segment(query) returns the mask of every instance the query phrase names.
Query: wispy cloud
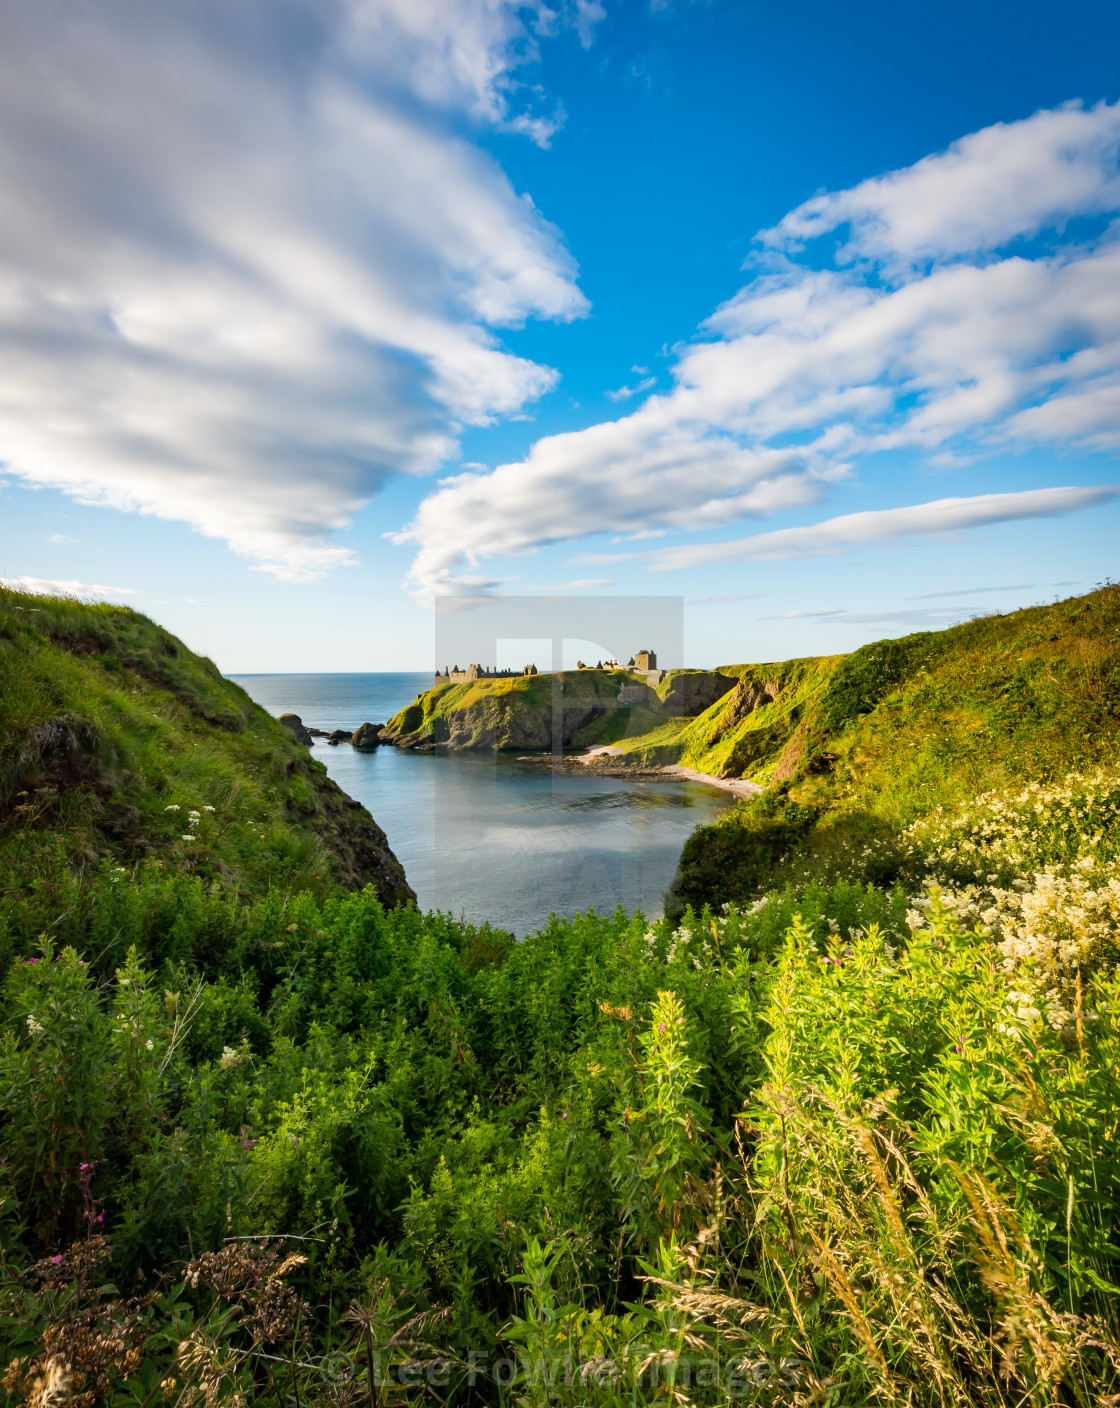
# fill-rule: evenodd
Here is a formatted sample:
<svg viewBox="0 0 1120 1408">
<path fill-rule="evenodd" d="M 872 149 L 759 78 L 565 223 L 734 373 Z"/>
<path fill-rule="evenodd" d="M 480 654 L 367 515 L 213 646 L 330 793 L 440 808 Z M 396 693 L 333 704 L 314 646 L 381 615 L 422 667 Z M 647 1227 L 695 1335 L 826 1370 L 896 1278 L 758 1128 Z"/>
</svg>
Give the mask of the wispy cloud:
<svg viewBox="0 0 1120 1408">
<path fill-rule="evenodd" d="M 823 612 L 801 612 L 787 613 L 786 617 L 768 619 L 817 618 L 827 625 L 872 625 L 887 628 L 895 626 L 918 628 L 935 624 L 950 624 L 960 621 L 965 614 L 958 608 L 918 608 L 869 611 L 831 610 Z"/>
<path fill-rule="evenodd" d="M 725 593 L 712 595 L 696 599 L 688 602 L 688 606 L 721 605 L 740 601 L 761 599 L 764 594 L 756 593 Z"/>
<path fill-rule="evenodd" d="M 614 579 L 602 578 L 578 579 L 565 582 L 535 586 L 527 589 L 533 592 L 550 593 L 560 593 L 572 591 L 578 591 L 597 590 L 614 585 Z"/>
<path fill-rule="evenodd" d="M 907 600 L 924 600 L 944 598 L 963 598 L 975 596 L 981 594 L 987 594 L 1034 589 L 1039 584 L 1012 584 L 1004 586 L 985 586 L 921 594 L 907 598 Z"/>
<path fill-rule="evenodd" d="M 457 430 L 511 414 L 554 384 L 556 372 L 505 350 L 498 333 L 531 317 L 567 320 L 587 310 L 559 235 L 483 151 L 456 134 L 464 116 L 547 144 L 560 116 L 533 106 L 535 89 L 514 77 L 546 33 L 571 23 L 588 39 L 601 7 L 583 0 L 555 9 L 508 0 L 294 0 L 231 6 L 216 0 L 103 0 L 92 6 L 19 5 L 6 14 L 0 68 L 0 454 L 6 473 L 97 503 L 185 521 L 283 577 L 308 578 L 351 558 L 329 540 L 393 473 L 431 472 L 454 455 Z"/>
<path fill-rule="evenodd" d="M 656 383 L 656 376 L 648 376 L 634 386 L 624 386 L 615 390 L 609 390 L 605 393 L 609 399 L 616 402 L 628 399 L 641 394 L 653 387 Z"/>
<path fill-rule="evenodd" d="M 49 536 L 48 542 L 57 545 L 72 544 L 76 542 L 75 538 L 60 533 L 56 533 Z"/>
<path fill-rule="evenodd" d="M 1098 449 L 1120 446 L 1120 222 L 1093 236 L 1066 233 L 1071 217 L 1120 212 L 1120 105 L 1074 105 L 983 130 L 905 170 L 806 203 L 761 237 L 745 288 L 712 315 L 678 357 L 673 390 L 651 396 L 627 417 L 537 441 L 523 462 L 445 481 L 430 495 L 401 539 L 418 543 L 412 578 L 430 589 L 484 557 L 524 553 L 546 544 L 643 526 L 693 532 L 816 502 L 847 477 L 862 455 L 906 448 L 962 466 L 998 448 L 1044 445 Z"/>
<path fill-rule="evenodd" d="M 859 547 L 918 537 L 947 534 L 1020 519 L 1057 516 L 1074 512 L 1120 497 L 1120 485 L 1081 487 L 1072 486 L 961 498 L 949 498 L 911 506 L 843 515 L 804 527 L 774 531 L 726 542 L 684 545 L 659 550 L 651 555 L 651 567 L 658 572 L 735 561 L 762 561 L 835 554 Z"/>
</svg>

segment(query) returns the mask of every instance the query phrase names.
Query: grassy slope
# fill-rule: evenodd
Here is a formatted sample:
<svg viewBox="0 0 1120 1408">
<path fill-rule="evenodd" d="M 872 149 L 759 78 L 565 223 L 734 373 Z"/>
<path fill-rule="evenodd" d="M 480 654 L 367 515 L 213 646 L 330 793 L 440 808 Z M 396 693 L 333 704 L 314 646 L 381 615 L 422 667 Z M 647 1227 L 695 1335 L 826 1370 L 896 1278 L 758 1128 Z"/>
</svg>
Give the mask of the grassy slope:
<svg viewBox="0 0 1120 1408">
<path fill-rule="evenodd" d="M 856 853 L 868 878 L 888 882 L 898 870 L 897 836 L 915 817 L 1020 779 L 1047 779 L 1116 755 L 1120 741 L 1120 587 L 1110 586 L 1086 596 L 865 647 L 851 655 L 764 666 L 720 667 L 741 677 L 740 690 L 682 727 L 637 742 L 635 755 L 685 761 L 705 771 L 748 776 L 769 786 L 767 792 L 694 833 L 683 852 L 676 904 L 716 904 L 749 897 L 775 884 L 851 869 Z M 776 698 L 738 717 L 747 688 L 768 681 L 779 686 Z"/>
<path fill-rule="evenodd" d="M 324 768 L 240 688 L 145 617 L 126 608 L 0 591 L 0 885 L 10 897 L 57 884 L 63 888 L 106 862 L 189 873 L 257 895 L 275 886 L 325 891 L 372 882 L 388 904 L 412 898 L 401 869 L 371 817 L 326 777 Z M 198 840 L 186 840 L 190 809 L 199 809 Z"/>
</svg>

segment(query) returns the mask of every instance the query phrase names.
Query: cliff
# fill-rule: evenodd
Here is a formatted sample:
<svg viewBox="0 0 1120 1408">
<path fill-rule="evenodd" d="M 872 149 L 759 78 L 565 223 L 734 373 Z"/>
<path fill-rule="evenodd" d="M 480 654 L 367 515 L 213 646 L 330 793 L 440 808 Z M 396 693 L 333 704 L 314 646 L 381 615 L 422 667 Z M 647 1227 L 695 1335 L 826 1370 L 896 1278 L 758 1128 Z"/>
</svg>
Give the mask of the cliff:
<svg viewBox="0 0 1120 1408">
<path fill-rule="evenodd" d="M 0 590 L 0 878 L 7 894 L 87 873 L 106 863 L 184 872 L 252 895 L 282 887 L 326 892 L 372 884 L 387 906 L 415 899 L 383 833 L 365 809 L 344 794 L 293 736 L 206 660 L 134 610 Z"/>
<path fill-rule="evenodd" d="M 439 685 L 425 692 L 388 722 L 381 739 L 408 748 L 487 749 L 549 752 L 553 746 L 554 701 L 559 701 L 563 749 L 615 743 L 639 735 L 647 735 L 690 712 L 695 713 L 735 687 L 735 680 L 703 671 L 674 671 L 654 690 L 637 674 L 622 669 L 569 671 L 556 674 L 485 679 Z"/>
</svg>

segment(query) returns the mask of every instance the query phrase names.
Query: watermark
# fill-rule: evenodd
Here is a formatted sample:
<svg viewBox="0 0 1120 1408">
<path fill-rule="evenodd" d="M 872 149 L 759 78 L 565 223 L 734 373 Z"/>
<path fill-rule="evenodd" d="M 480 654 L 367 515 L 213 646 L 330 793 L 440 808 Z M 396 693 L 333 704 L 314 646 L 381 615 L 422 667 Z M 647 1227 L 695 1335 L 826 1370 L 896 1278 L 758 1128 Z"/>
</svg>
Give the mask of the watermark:
<svg viewBox="0 0 1120 1408">
<path fill-rule="evenodd" d="M 524 596 L 448 596 L 435 599 L 433 685 L 548 675 L 552 693 L 542 736 L 526 740 L 526 747 L 547 748 L 557 760 L 572 747 L 575 737 L 592 717 L 610 711 L 631 711 L 633 705 L 649 699 L 666 672 L 684 666 L 684 598 L 679 596 L 528 595 Z M 494 713 L 492 747 L 505 747 L 500 715 Z M 484 736 L 474 746 L 488 742 Z"/>
<path fill-rule="evenodd" d="M 683 1355 L 634 1344 L 628 1347 L 625 1357 L 593 1356 L 582 1360 L 565 1353 L 549 1356 L 504 1355 L 490 1350 L 470 1350 L 465 1359 L 454 1357 L 405 1358 L 385 1357 L 377 1350 L 367 1356 L 334 1351 L 317 1365 L 324 1382 L 332 1387 L 371 1379 L 375 1388 L 445 1389 L 455 1380 L 471 1388 L 530 1389 L 551 1397 L 566 1389 L 583 1389 L 621 1384 L 641 1389 L 707 1389 L 730 1398 L 757 1396 L 760 1390 L 796 1389 L 805 1385 L 804 1361 L 794 1356 L 756 1355 Z"/>
</svg>

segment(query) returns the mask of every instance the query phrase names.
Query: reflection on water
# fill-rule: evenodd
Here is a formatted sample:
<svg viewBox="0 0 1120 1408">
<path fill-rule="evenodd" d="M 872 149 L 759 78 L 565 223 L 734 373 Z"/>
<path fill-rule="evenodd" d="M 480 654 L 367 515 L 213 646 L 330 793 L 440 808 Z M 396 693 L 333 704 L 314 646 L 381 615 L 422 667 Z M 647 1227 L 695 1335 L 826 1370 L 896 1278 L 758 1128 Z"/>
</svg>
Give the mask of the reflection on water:
<svg viewBox="0 0 1120 1408">
<path fill-rule="evenodd" d="M 386 833 L 423 908 L 446 910 L 475 922 L 487 921 L 521 934 L 541 926 L 552 912 L 570 914 L 590 909 L 609 914 L 619 905 L 657 915 L 685 840 L 696 825 L 713 818 L 734 801 L 727 794 L 695 782 L 636 782 L 557 770 L 545 763 L 486 753 L 412 753 L 388 747 L 364 754 L 344 745 L 332 747 L 318 739 L 314 752 L 342 788 L 367 806 Z M 366 719 L 382 723 L 429 685 L 429 675 L 362 675 L 236 676 L 237 681 L 271 713 L 295 712 L 311 727 L 352 729 Z"/>
</svg>

